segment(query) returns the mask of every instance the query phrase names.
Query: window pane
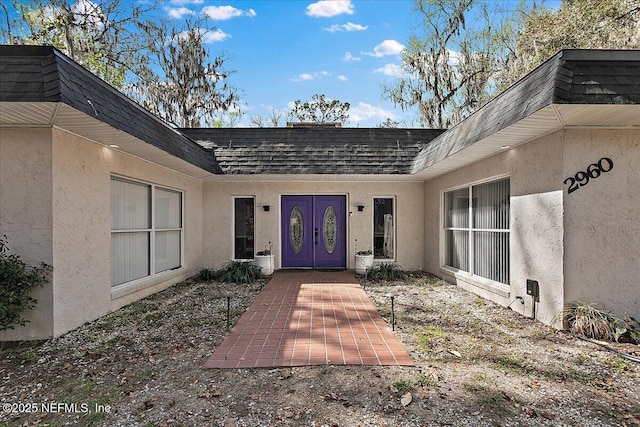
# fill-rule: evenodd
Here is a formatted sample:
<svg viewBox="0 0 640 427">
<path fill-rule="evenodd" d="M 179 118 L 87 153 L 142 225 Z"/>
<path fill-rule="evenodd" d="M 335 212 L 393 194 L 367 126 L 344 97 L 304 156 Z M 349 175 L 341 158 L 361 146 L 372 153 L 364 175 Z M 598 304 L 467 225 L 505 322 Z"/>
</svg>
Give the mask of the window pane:
<svg viewBox="0 0 640 427">
<path fill-rule="evenodd" d="M 445 230 L 445 265 L 465 271 L 469 272 L 469 232 L 465 230 Z"/>
<path fill-rule="evenodd" d="M 445 227 L 450 228 L 468 228 L 469 224 L 469 192 L 468 188 L 453 191 L 445 194 Z"/>
<path fill-rule="evenodd" d="M 505 284 L 509 284 L 509 233 L 499 232 L 474 232 L 474 250 L 475 254 L 474 273 L 479 276 Z"/>
<path fill-rule="evenodd" d="M 155 273 L 156 273 L 181 267 L 181 231 L 160 231 L 155 233 L 155 241 L 154 245 L 155 251 Z"/>
<path fill-rule="evenodd" d="M 374 230 L 374 258 L 393 259 L 395 255 L 394 252 L 395 223 L 393 215 L 393 198 L 374 198 L 374 220 L 373 224 Z"/>
<path fill-rule="evenodd" d="M 235 198 L 235 220 L 234 231 L 235 235 L 234 239 L 235 243 L 235 259 L 252 259 L 254 256 L 254 198 Z"/>
<path fill-rule="evenodd" d="M 112 225 L 112 230 L 133 230 L 148 229 L 151 227 L 150 214 L 150 186 L 113 179 L 111 181 L 111 203 Z"/>
<path fill-rule="evenodd" d="M 112 278 L 111 283 L 114 286 L 150 275 L 149 258 L 150 247 L 149 242 L 149 232 L 136 232 L 132 233 L 112 233 L 111 240 L 111 274 Z"/>
<path fill-rule="evenodd" d="M 492 182 L 474 186 L 472 190 L 474 204 L 473 209 L 473 216 L 474 228 L 479 229 L 509 229 L 509 202 L 510 192 L 508 179 Z"/>
<path fill-rule="evenodd" d="M 169 190 L 156 188 L 155 195 L 155 225 L 156 229 L 178 228 L 182 228 L 182 220 L 181 193 Z"/>
</svg>

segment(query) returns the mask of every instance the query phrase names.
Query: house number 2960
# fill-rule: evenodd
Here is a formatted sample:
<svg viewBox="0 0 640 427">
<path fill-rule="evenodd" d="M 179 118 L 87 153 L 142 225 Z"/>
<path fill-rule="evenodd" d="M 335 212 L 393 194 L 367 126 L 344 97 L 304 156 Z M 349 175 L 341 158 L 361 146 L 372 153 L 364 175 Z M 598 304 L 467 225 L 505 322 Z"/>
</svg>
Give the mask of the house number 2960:
<svg viewBox="0 0 640 427">
<path fill-rule="evenodd" d="M 564 184 L 568 185 L 568 192 L 569 194 L 588 184 L 590 180 L 598 178 L 603 173 L 611 171 L 614 165 L 612 160 L 607 157 L 603 157 L 596 163 L 590 164 L 585 171 L 578 171 L 575 175 L 564 180 Z"/>
</svg>

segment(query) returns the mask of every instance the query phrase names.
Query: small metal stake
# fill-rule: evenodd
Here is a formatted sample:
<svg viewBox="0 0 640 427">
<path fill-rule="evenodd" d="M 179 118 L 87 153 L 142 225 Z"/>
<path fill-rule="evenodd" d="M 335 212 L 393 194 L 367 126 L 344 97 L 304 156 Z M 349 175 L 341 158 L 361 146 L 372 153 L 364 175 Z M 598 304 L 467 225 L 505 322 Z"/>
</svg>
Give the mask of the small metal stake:
<svg viewBox="0 0 640 427">
<path fill-rule="evenodd" d="M 394 301 L 395 295 L 393 294 L 387 294 L 388 298 L 389 296 L 391 300 L 391 304 L 392 322 L 392 331 L 395 331 L 395 314 Z"/>
<path fill-rule="evenodd" d="M 230 330 L 230 301 L 233 296 L 233 294 L 229 293 L 225 293 L 224 296 L 226 298 L 227 306 L 226 314 L 227 314 L 226 328 L 227 332 Z"/>
</svg>

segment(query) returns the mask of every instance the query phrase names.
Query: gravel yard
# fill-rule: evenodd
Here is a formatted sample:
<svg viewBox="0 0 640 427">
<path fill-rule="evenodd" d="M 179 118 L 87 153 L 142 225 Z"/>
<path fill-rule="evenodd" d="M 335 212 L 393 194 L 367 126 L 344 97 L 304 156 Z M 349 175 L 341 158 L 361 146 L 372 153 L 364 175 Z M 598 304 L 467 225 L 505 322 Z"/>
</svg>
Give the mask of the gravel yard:
<svg viewBox="0 0 640 427">
<path fill-rule="evenodd" d="M 112 426 L 581 426 L 640 426 L 640 366 L 600 347 L 552 329 L 428 275 L 418 275 L 405 282 L 366 283 L 366 291 L 385 319 L 391 322 L 389 292 L 395 293 L 396 334 L 415 362 L 415 367 L 323 366 L 270 369 L 206 370 L 201 367 L 226 335 L 226 291 L 233 292 L 231 319 L 236 320 L 260 291 L 262 284 L 242 285 L 186 281 L 75 330 L 53 341 L 5 345 L 0 352 L 0 403 L 0 425 L 17 426 L 47 425 Z M 607 344 L 619 351 L 640 357 L 640 346 L 627 344 Z"/>
</svg>

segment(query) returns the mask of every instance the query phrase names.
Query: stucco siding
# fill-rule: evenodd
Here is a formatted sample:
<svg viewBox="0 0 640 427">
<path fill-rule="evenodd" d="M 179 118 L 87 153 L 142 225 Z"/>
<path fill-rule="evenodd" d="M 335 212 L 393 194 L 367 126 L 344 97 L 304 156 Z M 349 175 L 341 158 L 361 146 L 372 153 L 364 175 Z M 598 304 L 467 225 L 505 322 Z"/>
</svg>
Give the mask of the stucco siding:
<svg viewBox="0 0 640 427">
<path fill-rule="evenodd" d="M 533 299 L 526 295 L 526 279 L 538 280 L 540 287 L 540 299 L 535 312 L 536 317 L 548 324 L 563 306 L 563 248 L 562 151 L 561 133 L 557 133 L 509 150 L 445 175 L 436 178 L 425 183 L 425 269 L 453 281 L 468 290 L 503 305 L 508 305 L 518 296 L 523 296 L 525 304 L 517 302 L 510 305 L 513 309 L 527 316 L 533 316 Z M 494 179 L 503 176 L 510 177 L 510 285 L 493 283 L 464 273 L 453 274 L 451 270 L 443 268 L 443 239 L 442 206 L 443 192 L 458 187 Z"/>
<path fill-rule="evenodd" d="M 174 284 L 196 271 L 201 266 L 202 182 L 174 172 L 60 130 L 53 131 L 53 244 L 55 328 L 53 332 L 56 336 L 129 303 Z M 184 239 L 184 268 L 147 280 L 143 280 L 134 288 L 118 292 L 112 292 L 110 280 L 111 272 L 110 236 L 111 232 L 110 179 L 113 174 L 184 191 L 185 220 Z"/>
<path fill-rule="evenodd" d="M 595 303 L 621 316 L 628 314 L 640 319 L 640 130 L 568 130 L 565 136 L 563 178 L 575 177 L 576 172 L 587 170 L 590 164 L 596 163 L 603 157 L 610 158 L 614 166 L 612 170 L 602 174 L 569 194 L 567 185 L 565 189 L 565 298 L 567 302 L 579 301 L 587 303 Z"/>
<path fill-rule="evenodd" d="M 52 234 L 52 213 L 51 128 L 27 129 L 0 128 L 0 235 L 7 235 L 10 252 L 20 255 L 23 261 L 31 265 L 37 265 L 42 262 L 53 265 Z M 52 284 L 48 283 L 44 287 L 38 288 L 31 295 L 38 300 L 36 308 L 27 313 L 26 318 L 31 322 L 25 327 L 16 327 L 16 329 L 0 332 L 0 340 L 44 339 L 52 335 L 53 321 Z"/>
<path fill-rule="evenodd" d="M 397 221 L 396 226 L 396 262 L 406 269 L 422 269 L 424 254 L 422 238 L 424 233 L 423 218 L 424 195 L 422 182 L 380 182 L 372 183 L 350 182 L 270 182 L 260 183 L 240 182 L 210 183 L 205 183 L 204 194 L 204 233 L 206 237 L 203 242 L 204 263 L 209 267 L 218 268 L 233 257 L 233 205 L 232 200 L 234 196 L 255 196 L 255 246 L 257 251 L 266 248 L 271 241 L 277 269 L 281 267 L 280 228 L 280 195 L 295 194 L 301 195 L 336 194 L 346 195 L 348 212 L 352 212 L 351 216 L 347 215 L 347 268 L 355 268 L 356 238 L 358 251 L 372 249 L 373 197 L 395 197 Z M 365 206 L 364 211 L 358 212 L 357 207 L 360 203 Z M 270 205 L 270 210 L 266 213 L 261 206 Z"/>
</svg>

